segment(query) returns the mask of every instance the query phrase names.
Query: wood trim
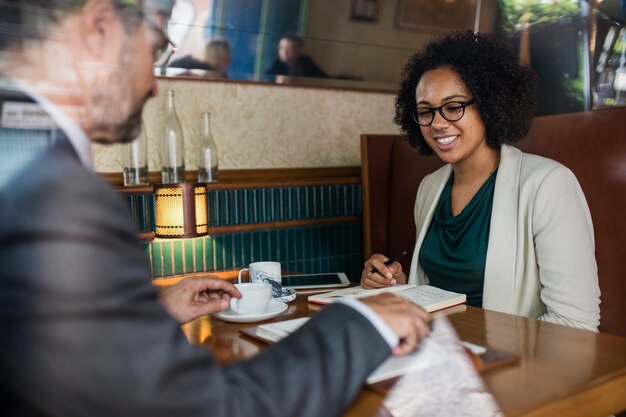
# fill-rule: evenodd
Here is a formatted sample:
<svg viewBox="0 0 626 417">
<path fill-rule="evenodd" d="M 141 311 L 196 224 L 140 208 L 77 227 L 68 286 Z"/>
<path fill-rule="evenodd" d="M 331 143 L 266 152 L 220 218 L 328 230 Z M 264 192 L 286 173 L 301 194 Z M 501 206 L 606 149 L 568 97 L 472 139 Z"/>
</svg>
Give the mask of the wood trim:
<svg viewBox="0 0 626 417">
<path fill-rule="evenodd" d="M 350 80 L 319 78 L 305 78 L 301 77 L 291 78 L 291 83 L 277 83 L 266 81 L 252 81 L 220 79 L 213 79 L 195 76 L 167 76 L 159 75 L 156 79 L 167 81 L 180 80 L 184 81 L 207 82 L 229 84 L 238 84 L 244 86 L 254 85 L 263 87 L 276 88 L 297 88 L 323 90 L 345 91 L 359 93 L 397 94 L 397 87 L 392 83 L 383 83 L 369 82 L 361 80 Z"/>
<path fill-rule="evenodd" d="M 153 194 L 154 190 L 153 185 L 144 185 L 140 186 L 133 186 L 123 187 L 125 186 L 116 187 L 116 191 L 120 194 L 125 195 L 148 194 Z"/>
<path fill-rule="evenodd" d="M 363 241 L 364 259 L 369 259 L 372 254 L 372 236 L 371 221 L 370 198 L 370 184 L 368 171 L 369 169 L 369 162 L 366 135 L 361 135 L 360 142 L 361 140 L 361 172 L 362 194 L 362 208 L 363 230 Z"/>
<path fill-rule="evenodd" d="M 228 170 L 220 171 L 220 180 L 229 181 L 256 181 L 279 180 L 304 179 L 342 177 L 349 177 L 360 176 L 360 166 L 341 166 L 339 167 L 319 167 L 297 168 L 278 168 L 256 169 L 246 169 Z"/>
<path fill-rule="evenodd" d="M 209 235 L 255 231 L 269 229 L 277 229 L 297 227 L 346 222 L 356 222 L 362 220 L 361 216 L 340 216 L 338 217 L 333 217 L 317 219 L 312 219 L 296 220 L 272 222 L 249 224 L 227 226 L 209 227 L 208 232 Z"/>
<path fill-rule="evenodd" d="M 207 184 L 207 190 L 243 189 L 266 188 L 305 186 L 328 185 L 343 185 L 360 184 L 360 176 L 356 176 L 354 177 L 347 177 L 298 179 L 282 180 L 283 179 L 255 181 L 221 181 L 214 183 Z"/>
<path fill-rule="evenodd" d="M 140 240 L 153 240 L 155 237 L 155 232 L 151 231 L 149 232 L 139 232 L 137 235 Z"/>
<path fill-rule="evenodd" d="M 333 217 L 317 219 L 292 220 L 288 221 L 268 222 L 263 223 L 247 224 L 226 226 L 210 227 L 208 229 L 208 236 L 231 233 L 235 233 L 255 231 L 271 229 L 279 229 L 317 225 L 338 223 L 347 222 L 355 222 L 362 221 L 362 216 L 340 216 L 338 217 Z M 152 240 L 156 237 L 154 232 L 142 232 L 138 234 L 139 240 Z"/>
<path fill-rule="evenodd" d="M 254 169 L 246 170 L 226 170 L 220 171 L 220 181 L 208 184 L 208 189 L 218 189 L 241 188 L 242 186 L 256 188 L 282 186 L 297 186 L 331 184 L 360 184 L 361 169 L 357 166 L 348 166 L 346 167 L 287 168 Z M 148 193 L 152 191 L 150 186 L 123 187 L 123 173 L 98 173 L 111 185 L 117 187 L 127 193 Z M 161 177 L 160 172 L 149 172 L 149 184 L 161 183 Z M 187 171 L 185 175 L 186 182 L 197 182 L 197 171 Z"/>
<path fill-rule="evenodd" d="M 160 289 L 164 289 L 174 285 L 181 280 L 185 278 L 197 276 L 198 277 L 203 277 L 207 276 L 212 277 L 216 277 L 222 279 L 231 281 L 236 282 L 238 275 L 239 270 L 229 270 L 225 271 L 217 271 L 213 272 L 211 271 L 186 274 L 172 276 L 162 277 L 155 278 L 151 281 L 154 286 Z"/>
</svg>

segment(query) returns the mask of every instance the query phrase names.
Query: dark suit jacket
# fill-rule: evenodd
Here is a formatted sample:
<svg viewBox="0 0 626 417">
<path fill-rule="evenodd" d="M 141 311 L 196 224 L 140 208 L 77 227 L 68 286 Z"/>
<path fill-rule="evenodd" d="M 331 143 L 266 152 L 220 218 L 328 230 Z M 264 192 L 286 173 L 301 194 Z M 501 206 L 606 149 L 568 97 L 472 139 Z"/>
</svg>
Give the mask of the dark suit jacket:
<svg viewBox="0 0 626 417">
<path fill-rule="evenodd" d="M 136 416 L 157 417 L 230 416 L 334 416 L 348 405 L 368 374 L 389 354 L 389 347 L 368 321 L 351 308 L 340 305 L 327 306 L 307 325 L 283 342 L 272 346 L 252 359 L 221 368 L 208 351 L 189 345 L 178 324 L 164 310 L 150 281 L 150 273 L 145 256 L 136 238 L 136 231 L 122 199 L 103 180 L 81 166 L 74 151 L 66 140 L 58 140 L 49 150 L 23 168 L 24 172 L 0 193 L 0 408 L 6 416 L 82 416 L 87 417 Z"/>
<path fill-rule="evenodd" d="M 307 55 L 300 55 L 295 63 L 289 64 L 284 63 L 278 58 L 274 59 L 270 67 L 266 70 L 266 74 L 271 75 L 283 75 L 301 77 L 316 77 L 321 78 L 326 77 L 325 72 Z"/>
<path fill-rule="evenodd" d="M 210 71 L 214 71 L 216 69 L 207 62 L 197 59 L 190 55 L 185 56 L 173 61 L 166 66 L 171 67 L 189 69 L 198 69 Z"/>
</svg>

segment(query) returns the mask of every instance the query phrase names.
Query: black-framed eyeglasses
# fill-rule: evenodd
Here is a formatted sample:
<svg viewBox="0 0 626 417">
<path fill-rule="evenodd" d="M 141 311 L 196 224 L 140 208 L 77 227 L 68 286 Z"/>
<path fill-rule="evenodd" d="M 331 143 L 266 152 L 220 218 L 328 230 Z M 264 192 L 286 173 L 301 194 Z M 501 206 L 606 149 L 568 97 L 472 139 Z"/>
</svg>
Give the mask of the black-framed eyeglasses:
<svg viewBox="0 0 626 417">
<path fill-rule="evenodd" d="M 158 33 L 161 38 L 161 41 L 155 49 L 154 54 L 154 66 L 159 67 L 165 66 L 176 51 L 178 47 L 171 40 L 164 29 L 160 27 L 157 23 L 147 16 L 144 15 L 143 17 L 148 27 Z"/>
<path fill-rule="evenodd" d="M 414 121 L 421 126 L 430 126 L 434 119 L 436 111 L 446 120 L 452 122 L 459 121 L 464 115 L 465 109 L 467 106 L 477 103 L 474 99 L 467 101 L 450 101 L 438 107 L 417 106 L 416 112 L 413 116 Z"/>
</svg>

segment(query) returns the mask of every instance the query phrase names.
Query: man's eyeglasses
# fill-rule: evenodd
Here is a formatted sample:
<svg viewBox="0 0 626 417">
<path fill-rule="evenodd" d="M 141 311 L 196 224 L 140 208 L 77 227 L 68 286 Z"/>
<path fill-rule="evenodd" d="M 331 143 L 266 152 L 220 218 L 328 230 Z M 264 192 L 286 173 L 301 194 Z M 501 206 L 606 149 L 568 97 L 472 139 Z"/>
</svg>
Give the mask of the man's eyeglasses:
<svg viewBox="0 0 626 417">
<path fill-rule="evenodd" d="M 153 30 L 160 36 L 161 40 L 157 45 L 154 51 L 154 66 L 159 67 L 165 66 L 167 64 L 171 57 L 177 49 L 177 47 L 170 39 L 167 34 L 165 30 L 150 18 L 144 15 L 144 20 L 149 28 Z"/>
<path fill-rule="evenodd" d="M 476 103 L 474 99 L 467 101 L 453 101 L 445 103 L 438 107 L 432 107 L 418 106 L 415 115 L 412 116 L 415 122 L 421 126 L 430 126 L 434 119 L 436 111 L 446 120 L 452 122 L 458 121 L 464 116 L 465 108 L 468 106 Z"/>
</svg>

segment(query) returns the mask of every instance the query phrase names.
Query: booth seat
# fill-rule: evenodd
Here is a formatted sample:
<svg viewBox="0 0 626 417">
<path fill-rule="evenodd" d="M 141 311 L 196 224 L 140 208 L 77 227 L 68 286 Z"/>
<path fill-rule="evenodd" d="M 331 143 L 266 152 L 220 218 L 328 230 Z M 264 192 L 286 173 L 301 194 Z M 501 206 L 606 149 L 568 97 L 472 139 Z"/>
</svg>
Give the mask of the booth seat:
<svg viewBox="0 0 626 417">
<path fill-rule="evenodd" d="M 599 280 L 601 291 L 601 318 L 600 331 L 626 336 L 626 108 L 610 109 L 537 117 L 527 137 L 515 145 L 525 152 L 541 155 L 558 161 L 571 169 L 578 179 L 586 197 L 593 219 Z M 418 185 L 424 177 L 442 165 L 437 156 L 423 156 L 410 146 L 403 135 L 375 135 L 363 134 L 361 139 L 364 239 L 365 260 L 373 253 L 382 253 L 391 256 L 408 249 L 408 254 L 400 261 L 405 271 L 409 270 L 416 235 L 413 217 L 413 207 Z"/>
</svg>

